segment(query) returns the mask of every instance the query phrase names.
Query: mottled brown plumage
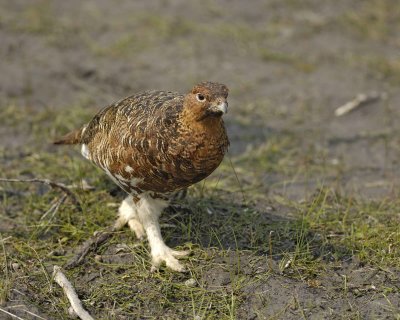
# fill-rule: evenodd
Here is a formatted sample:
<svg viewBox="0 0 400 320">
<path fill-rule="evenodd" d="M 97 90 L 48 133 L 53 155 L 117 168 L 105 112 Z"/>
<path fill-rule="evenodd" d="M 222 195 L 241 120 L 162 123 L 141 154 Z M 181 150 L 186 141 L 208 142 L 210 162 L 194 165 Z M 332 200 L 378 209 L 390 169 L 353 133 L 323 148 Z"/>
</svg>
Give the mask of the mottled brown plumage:
<svg viewBox="0 0 400 320">
<path fill-rule="evenodd" d="M 221 115 L 227 111 L 227 87 L 219 83 L 205 82 L 197 85 L 186 95 L 163 91 L 148 91 L 136 94 L 115 103 L 103 109 L 86 125 L 55 142 L 57 144 L 81 144 L 83 155 L 106 172 L 118 185 L 130 195 L 133 201 L 129 200 L 129 205 L 133 210 L 140 211 L 141 199 L 153 199 L 167 199 L 172 192 L 185 188 L 203 179 L 213 172 L 221 162 L 229 144 Z M 134 219 L 146 229 L 145 224 L 139 213 L 124 223 Z M 120 209 L 120 221 L 123 216 Z M 167 259 L 160 259 L 168 263 Z"/>
</svg>

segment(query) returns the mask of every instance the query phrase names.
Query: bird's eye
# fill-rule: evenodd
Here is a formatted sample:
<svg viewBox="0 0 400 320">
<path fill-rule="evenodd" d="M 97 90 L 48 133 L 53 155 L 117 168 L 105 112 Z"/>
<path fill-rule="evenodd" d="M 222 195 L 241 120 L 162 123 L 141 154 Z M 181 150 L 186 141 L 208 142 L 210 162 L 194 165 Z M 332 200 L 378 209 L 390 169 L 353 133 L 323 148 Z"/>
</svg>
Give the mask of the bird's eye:
<svg viewBox="0 0 400 320">
<path fill-rule="evenodd" d="M 198 101 L 202 101 L 201 102 L 205 100 L 205 96 L 201 94 L 197 94 L 197 96 L 196 96 Z"/>
</svg>

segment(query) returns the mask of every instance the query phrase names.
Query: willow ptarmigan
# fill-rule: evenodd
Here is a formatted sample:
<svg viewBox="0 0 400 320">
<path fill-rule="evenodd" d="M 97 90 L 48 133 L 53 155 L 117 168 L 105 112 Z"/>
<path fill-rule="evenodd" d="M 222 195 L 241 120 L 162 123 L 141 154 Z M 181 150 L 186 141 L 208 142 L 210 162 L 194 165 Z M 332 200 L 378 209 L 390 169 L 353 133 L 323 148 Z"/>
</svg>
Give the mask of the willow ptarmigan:
<svg viewBox="0 0 400 320">
<path fill-rule="evenodd" d="M 186 95 L 163 91 L 148 91 L 136 94 L 115 103 L 103 109 L 88 123 L 58 140 L 54 144 L 80 144 L 82 155 L 105 171 L 112 180 L 128 194 L 119 209 L 119 217 L 114 225 L 118 229 L 128 224 L 138 238 L 142 238 L 146 232 L 151 251 L 153 268 L 164 262 L 170 268 L 176 271 L 184 271 L 183 267 L 176 258 L 188 254 L 169 248 L 163 241 L 158 220 L 160 213 L 167 207 L 169 198 L 173 192 L 183 189 L 207 177 L 220 165 L 229 144 L 222 117 L 227 111 L 228 106 L 227 102 L 228 90 L 224 84 L 204 82 L 197 85 Z"/>
</svg>

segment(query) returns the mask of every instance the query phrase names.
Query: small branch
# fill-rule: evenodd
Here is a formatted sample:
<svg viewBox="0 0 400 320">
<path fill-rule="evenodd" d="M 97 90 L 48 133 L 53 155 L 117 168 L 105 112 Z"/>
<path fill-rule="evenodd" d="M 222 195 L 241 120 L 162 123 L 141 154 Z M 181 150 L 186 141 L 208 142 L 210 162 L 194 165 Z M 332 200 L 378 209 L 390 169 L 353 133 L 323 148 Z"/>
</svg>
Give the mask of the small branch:
<svg viewBox="0 0 400 320">
<path fill-rule="evenodd" d="M 82 306 L 81 300 L 79 299 L 75 290 L 72 285 L 66 277 L 62 272 L 60 266 L 54 266 L 53 273 L 54 281 L 58 283 L 64 291 L 70 303 L 72 308 L 78 317 L 83 320 L 95 320 Z"/>
<path fill-rule="evenodd" d="M 385 99 L 386 97 L 386 93 L 381 93 L 373 92 L 369 94 L 358 94 L 354 99 L 339 107 L 335 110 L 335 116 L 339 117 L 344 115 L 360 107 L 365 105 L 376 101 L 379 99 Z"/>
<path fill-rule="evenodd" d="M 4 267 L 5 265 L 4 272 L 5 280 L 8 280 L 9 278 L 8 261 L 7 252 L 5 246 L 5 242 L 3 238 L 1 232 L 0 234 L 0 238 L 1 246 L 3 250 L 4 260 Z M 3 300 L 2 298 L 1 300 Z"/>
<path fill-rule="evenodd" d="M 1 233 L 0 235 L 0 243 L 4 243 L 8 240 L 12 238 L 12 236 L 9 236 L 5 238 L 1 238 Z"/>
<path fill-rule="evenodd" d="M 87 256 L 90 251 L 95 251 L 97 248 L 99 246 L 105 242 L 111 237 L 113 232 L 115 231 L 115 227 L 107 227 L 104 231 L 100 231 L 96 233 L 93 237 L 84 242 L 72 259 L 67 262 L 64 267 L 66 269 L 70 269 L 79 265 L 83 263 L 84 258 Z"/>
<path fill-rule="evenodd" d="M 43 320 L 48 320 L 30 311 L 23 309 L 23 311 L 35 317 Z"/>
<path fill-rule="evenodd" d="M 79 211 L 83 211 L 82 210 L 81 206 L 74 193 L 71 191 L 69 189 L 66 185 L 46 179 L 12 179 L 0 178 L 0 182 L 14 182 L 35 183 L 40 183 L 45 184 L 53 188 L 54 189 L 59 189 L 64 192 L 67 196 L 69 196 L 74 205 L 76 206 Z"/>
<path fill-rule="evenodd" d="M 72 184 L 67 186 L 67 188 L 72 189 L 78 189 L 91 191 L 89 190 L 95 190 L 95 187 L 90 185 L 87 181 L 88 180 L 82 179 L 80 184 Z"/>
<path fill-rule="evenodd" d="M 26 306 L 22 304 L 21 305 L 17 305 L 9 306 L 8 309 L 12 309 L 16 310 L 14 309 L 20 308 L 21 311 L 28 314 L 32 315 L 33 317 L 38 318 L 44 320 L 48 320 L 45 318 L 41 317 L 41 316 L 34 313 L 30 311 L 25 309 Z"/>
<path fill-rule="evenodd" d="M 273 264 L 272 254 L 273 252 L 272 240 L 272 236 L 274 232 L 274 231 L 271 230 L 269 234 L 269 257 L 268 261 L 269 271 L 272 272 L 274 271 Z"/>
<path fill-rule="evenodd" d="M 65 201 L 67 199 L 67 195 L 63 194 L 62 197 L 53 201 L 51 207 L 41 216 L 39 221 L 43 223 L 38 226 L 38 230 L 41 229 L 43 233 L 47 233 L 50 228 L 50 224 L 53 219 L 58 211 L 60 207 Z M 46 222 L 45 220 L 49 214 L 50 216 Z"/>
<path fill-rule="evenodd" d="M 13 318 L 21 320 L 26 320 L 24 319 L 19 317 L 13 314 L 2 308 L 0 308 L 0 311 L 8 315 Z"/>
<path fill-rule="evenodd" d="M 61 205 L 62 204 L 63 204 L 67 197 L 65 194 L 64 196 L 59 199 L 54 203 L 52 205 L 45 213 L 41 216 L 40 221 L 43 221 L 51 212 L 51 216 L 49 220 L 50 222 L 55 215 Z"/>
</svg>

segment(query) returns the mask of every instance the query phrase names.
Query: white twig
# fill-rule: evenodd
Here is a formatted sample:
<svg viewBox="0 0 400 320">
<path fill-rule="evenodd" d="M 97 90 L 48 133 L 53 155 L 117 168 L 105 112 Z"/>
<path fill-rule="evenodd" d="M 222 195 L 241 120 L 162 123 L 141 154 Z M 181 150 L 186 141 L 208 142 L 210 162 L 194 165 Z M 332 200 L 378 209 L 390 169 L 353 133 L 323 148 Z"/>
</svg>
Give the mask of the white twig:
<svg viewBox="0 0 400 320">
<path fill-rule="evenodd" d="M 9 236 L 5 238 L 1 238 L 0 241 L 0 242 L 4 243 L 8 240 L 12 238 L 12 236 Z"/>
<path fill-rule="evenodd" d="M 40 316 L 34 313 L 27 310 L 23 309 L 23 311 L 35 317 L 43 320 L 47 320 L 47 319 Z"/>
<path fill-rule="evenodd" d="M 339 117 L 344 115 L 356 109 L 357 108 L 380 99 L 385 99 L 386 97 L 386 93 L 381 93 L 373 92 L 369 94 L 359 94 L 352 100 L 339 107 L 335 110 L 335 116 Z"/>
<path fill-rule="evenodd" d="M 0 308 L 0 311 L 5 313 L 13 318 L 21 320 L 26 320 L 24 319 L 19 317 L 13 314 L 2 308 Z"/>
<path fill-rule="evenodd" d="M 78 317 L 83 320 L 95 320 L 82 306 L 82 304 L 76 293 L 76 292 L 72 285 L 66 277 L 62 272 L 60 266 L 54 266 L 53 276 L 55 281 L 62 287 L 67 297 L 70 302 L 72 308 Z"/>
<path fill-rule="evenodd" d="M 73 184 L 66 186 L 70 189 L 74 189 L 91 190 L 95 190 L 95 187 L 90 185 L 87 181 L 88 180 L 82 179 L 80 184 Z"/>
<path fill-rule="evenodd" d="M 7 308 L 12 309 L 21 308 L 22 311 L 31 315 L 35 317 L 43 320 L 47 320 L 47 319 L 40 316 L 28 310 L 24 309 L 27 306 L 23 305 L 12 305 L 14 306 L 10 306 Z M 13 314 L 12 315 L 18 319 L 23 319 Z M 2 312 L 6 311 L 3 309 L 1 309 Z M 15 291 L 17 291 L 16 289 Z M 9 314 L 11 314 L 10 312 Z"/>
</svg>

